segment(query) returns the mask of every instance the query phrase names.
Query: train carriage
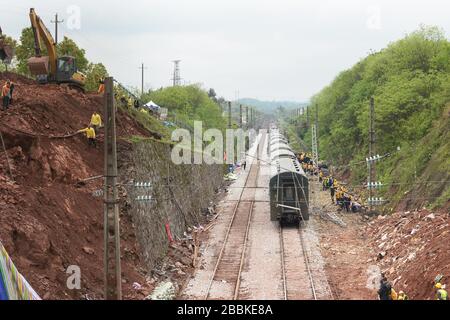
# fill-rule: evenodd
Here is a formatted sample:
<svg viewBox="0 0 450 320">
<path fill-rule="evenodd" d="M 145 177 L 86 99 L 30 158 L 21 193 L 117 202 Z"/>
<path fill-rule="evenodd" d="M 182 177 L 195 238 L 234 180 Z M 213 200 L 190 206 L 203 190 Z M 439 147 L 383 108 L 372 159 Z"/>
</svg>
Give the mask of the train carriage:
<svg viewBox="0 0 450 320">
<path fill-rule="evenodd" d="M 309 220 L 309 209 L 308 211 L 309 199 L 308 180 L 295 155 L 287 143 L 285 138 L 278 133 L 277 130 L 271 130 L 269 145 L 269 154 L 271 161 L 271 175 L 269 184 L 270 200 L 270 215 L 272 221 L 276 221 L 292 223 L 297 223 L 301 220 Z"/>
</svg>

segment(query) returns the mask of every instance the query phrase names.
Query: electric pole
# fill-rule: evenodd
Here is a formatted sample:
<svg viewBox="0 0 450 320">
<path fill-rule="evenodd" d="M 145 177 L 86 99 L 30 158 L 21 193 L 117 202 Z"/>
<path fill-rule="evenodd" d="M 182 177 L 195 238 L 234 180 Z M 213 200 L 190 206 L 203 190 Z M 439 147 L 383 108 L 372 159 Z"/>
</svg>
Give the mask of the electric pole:
<svg viewBox="0 0 450 320">
<path fill-rule="evenodd" d="M 307 106 L 306 109 L 306 115 L 307 127 L 310 127 L 310 117 L 309 106 Z"/>
<path fill-rule="evenodd" d="M 116 125 L 115 121 L 116 107 L 114 101 L 113 77 L 106 77 L 105 82 L 104 109 L 105 140 L 104 145 L 104 287 L 104 296 L 106 300 L 121 300 L 122 296 L 121 283 L 122 285 L 121 272 L 120 247 L 119 214 L 119 203 L 117 185 L 117 160 L 116 137 Z"/>
<path fill-rule="evenodd" d="M 374 119 L 374 99 L 372 96 L 370 99 L 369 126 L 369 157 L 373 157 L 375 154 L 375 142 Z M 369 185 L 376 180 L 375 175 L 375 162 L 373 161 L 369 161 L 368 164 L 368 183 Z M 369 199 L 372 199 L 372 188 L 369 188 Z M 372 211 L 372 204 L 370 201 L 369 206 L 369 210 Z"/>
<path fill-rule="evenodd" d="M 58 20 L 58 15 L 56 12 L 55 16 L 55 20 L 53 22 L 53 20 L 50 22 L 55 24 L 55 45 L 59 44 L 58 43 L 58 24 L 64 22 L 64 20 Z"/>
<path fill-rule="evenodd" d="M 249 127 L 249 108 L 250 107 L 246 106 L 246 126 L 248 130 Z"/>
<path fill-rule="evenodd" d="M 138 68 L 141 69 L 141 93 L 143 96 L 144 92 L 144 70 L 148 68 L 146 67 L 144 67 L 144 63 L 141 64 L 141 67 Z"/>
<path fill-rule="evenodd" d="M 318 112 L 319 108 L 317 103 L 315 106 L 315 123 L 316 139 L 317 157 L 317 162 L 319 157 L 318 155 L 319 145 L 318 132 L 319 134 L 318 119 L 319 115 Z M 317 164 L 318 166 L 318 163 Z"/>
<path fill-rule="evenodd" d="M 244 127 L 243 126 L 243 115 L 242 108 L 242 104 L 240 104 L 240 128 Z"/>
<path fill-rule="evenodd" d="M 232 129 L 231 128 L 232 126 L 231 115 L 231 101 L 228 101 L 228 128 Z"/>
</svg>

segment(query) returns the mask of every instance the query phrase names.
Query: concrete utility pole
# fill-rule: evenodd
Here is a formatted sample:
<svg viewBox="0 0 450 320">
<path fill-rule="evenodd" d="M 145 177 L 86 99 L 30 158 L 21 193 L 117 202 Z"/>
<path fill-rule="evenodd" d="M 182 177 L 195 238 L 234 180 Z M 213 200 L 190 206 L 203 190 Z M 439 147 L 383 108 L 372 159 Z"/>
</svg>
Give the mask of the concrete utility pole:
<svg viewBox="0 0 450 320">
<path fill-rule="evenodd" d="M 309 129 L 310 125 L 310 117 L 309 106 L 307 106 L 306 109 L 306 118 L 307 126 Z"/>
<path fill-rule="evenodd" d="M 144 92 L 144 70 L 148 68 L 146 67 L 144 67 L 144 63 L 141 64 L 141 67 L 138 68 L 141 69 L 141 93 L 143 96 Z"/>
<path fill-rule="evenodd" d="M 375 144 L 374 111 L 374 99 L 372 96 L 370 99 L 369 126 L 369 157 L 371 157 L 375 155 Z M 373 161 L 369 161 L 368 164 L 368 180 L 369 186 L 372 182 L 376 181 L 375 172 L 375 162 Z M 372 188 L 369 188 L 369 197 L 371 200 L 372 196 L 373 192 L 372 193 Z M 371 203 L 369 203 L 369 210 L 372 211 L 373 207 Z"/>
<path fill-rule="evenodd" d="M 319 115 L 318 113 L 319 107 L 317 103 L 315 106 L 315 123 L 316 139 L 317 157 L 317 161 L 319 157 L 318 151 L 319 149 L 319 141 L 318 137 L 319 129 L 318 123 Z"/>
<path fill-rule="evenodd" d="M 231 101 L 228 101 L 228 128 L 231 128 L 232 127 L 231 114 Z"/>
<path fill-rule="evenodd" d="M 121 300 L 122 296 L 121 283 L 122 285 L 121 272 L 120 247 L 119 215 L 117 183 L 117 160 L 116 137 L 116 126 L 115 119 L 116 107 L 114 103 L 114 90 L 112 77 L 106 77 L 105 82 L 104 109 L 105 140 L 104 145 L 104 221 L 104 295 L 106 300 Z"/>
<path fill-rule="evenodd" d="M 55 16 L 55 20 L 53 22 L 53 20 L 50 22 L 55 24 L 55 45 L 59 44 L 58 43 L 58 24 L 64 22 L 64 20 L 58 20 L 58 15 L 56 12 Z"/>
<path fill-rule="evenodd" d="M 243 115 L 242 108 L 242 104 L 240 104 L 240 128 L 244 127 L 243 126 Z"/>
<path fill-rule="evenodd" d="M 250 107 L 246 106 L 246 125 L 247 129 L 248 129 L 250 125 L 249 118 L 249 108 Z"/>
</svg>

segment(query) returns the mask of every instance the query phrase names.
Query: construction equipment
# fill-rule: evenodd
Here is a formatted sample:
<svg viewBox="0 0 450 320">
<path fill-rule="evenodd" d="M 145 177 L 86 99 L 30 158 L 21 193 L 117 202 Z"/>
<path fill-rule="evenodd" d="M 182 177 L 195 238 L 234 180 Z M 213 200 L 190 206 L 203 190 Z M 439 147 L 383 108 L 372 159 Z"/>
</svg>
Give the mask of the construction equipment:
<svg viewBox="0 0 450 320">
<path fill-rule="evenodd" d="M 35 56 L 28 59 L 27 64 L 31 74 L 36 76 L 37 80 L 41 83 L 47 83 L 51 82 L 56 83 L 67 83 L 79 87 L 83 89 L 87 77 L 82 73 L 78 71 L 75 58 L 71 56 L 64 56 L 58 57 L 55 42 L 50 32 L 41 19 L 36 13 L 33 7 L 32 9 L 31 7 L 29 15 L 34 36 Z M 47 50 L 47 56 L 42 56 L 41 47 L 41 40 L 43 41 Z"/>
<path fill-rule="evenodd" d="M 5 37 L 3 36 L 1 26 L 0 28 L 0 60 L 6 64 L 10 64 L 14 54 L 11 46 L 7 44 Z"/>
</svg>

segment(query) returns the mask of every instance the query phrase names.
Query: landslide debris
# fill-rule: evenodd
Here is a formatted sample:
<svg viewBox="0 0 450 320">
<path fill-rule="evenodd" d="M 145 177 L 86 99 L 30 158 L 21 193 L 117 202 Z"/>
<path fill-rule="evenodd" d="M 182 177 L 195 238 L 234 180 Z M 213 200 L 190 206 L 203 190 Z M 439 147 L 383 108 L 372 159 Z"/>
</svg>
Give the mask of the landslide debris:
<svg viewBox="0 0 450 320">
<path fill-rule="evenodd" d="M 103 209 L 102 198 L 95 195 L 95 191 L 102 188 L 103 179 L 98 179 L 79 184 L 84 179 L 103 174 L 103 132 L 100 130 L 97 148 L 90 148 L 82 134 L 66 138 L 51 138 L 67 135 L 87 126 L 94 111 L 103 112 L 102 96 L 95 94 L 86 94 L 62 85 L 40 85 L 29 79 L 12 73 L 0 73 L 0 84 L 9 79 L 16 83 L 12 104 L 7 111 L 0 111 L 0 130 L 4 139 L 14 179 L 10 178 L 4 152 L 0 149 L 0 239 L 18 268 L 39 295 L 45 299 L 97 299 L 102 297 L 103 285 Z M 133 282 L 144 283 L 144 278 L 131 219 L 122 205 L 120 216 L 122 243 L 122 265 L 124 298 L 144 298 L 132 286 Z M 117 119 L 118 149 L 124 149 L 128 143 L 125 138 L 132 136 L 149 137 L 153 135 L 126 112 L 118 109 Z M 69 265 L 78 265 L 81 270 L 81 290 L 71 290 L 66 287 L 67 276 L 66 271 Z M 119 166 L 127 166 L 121 159 L 119 154 Z"/>
</svg>

